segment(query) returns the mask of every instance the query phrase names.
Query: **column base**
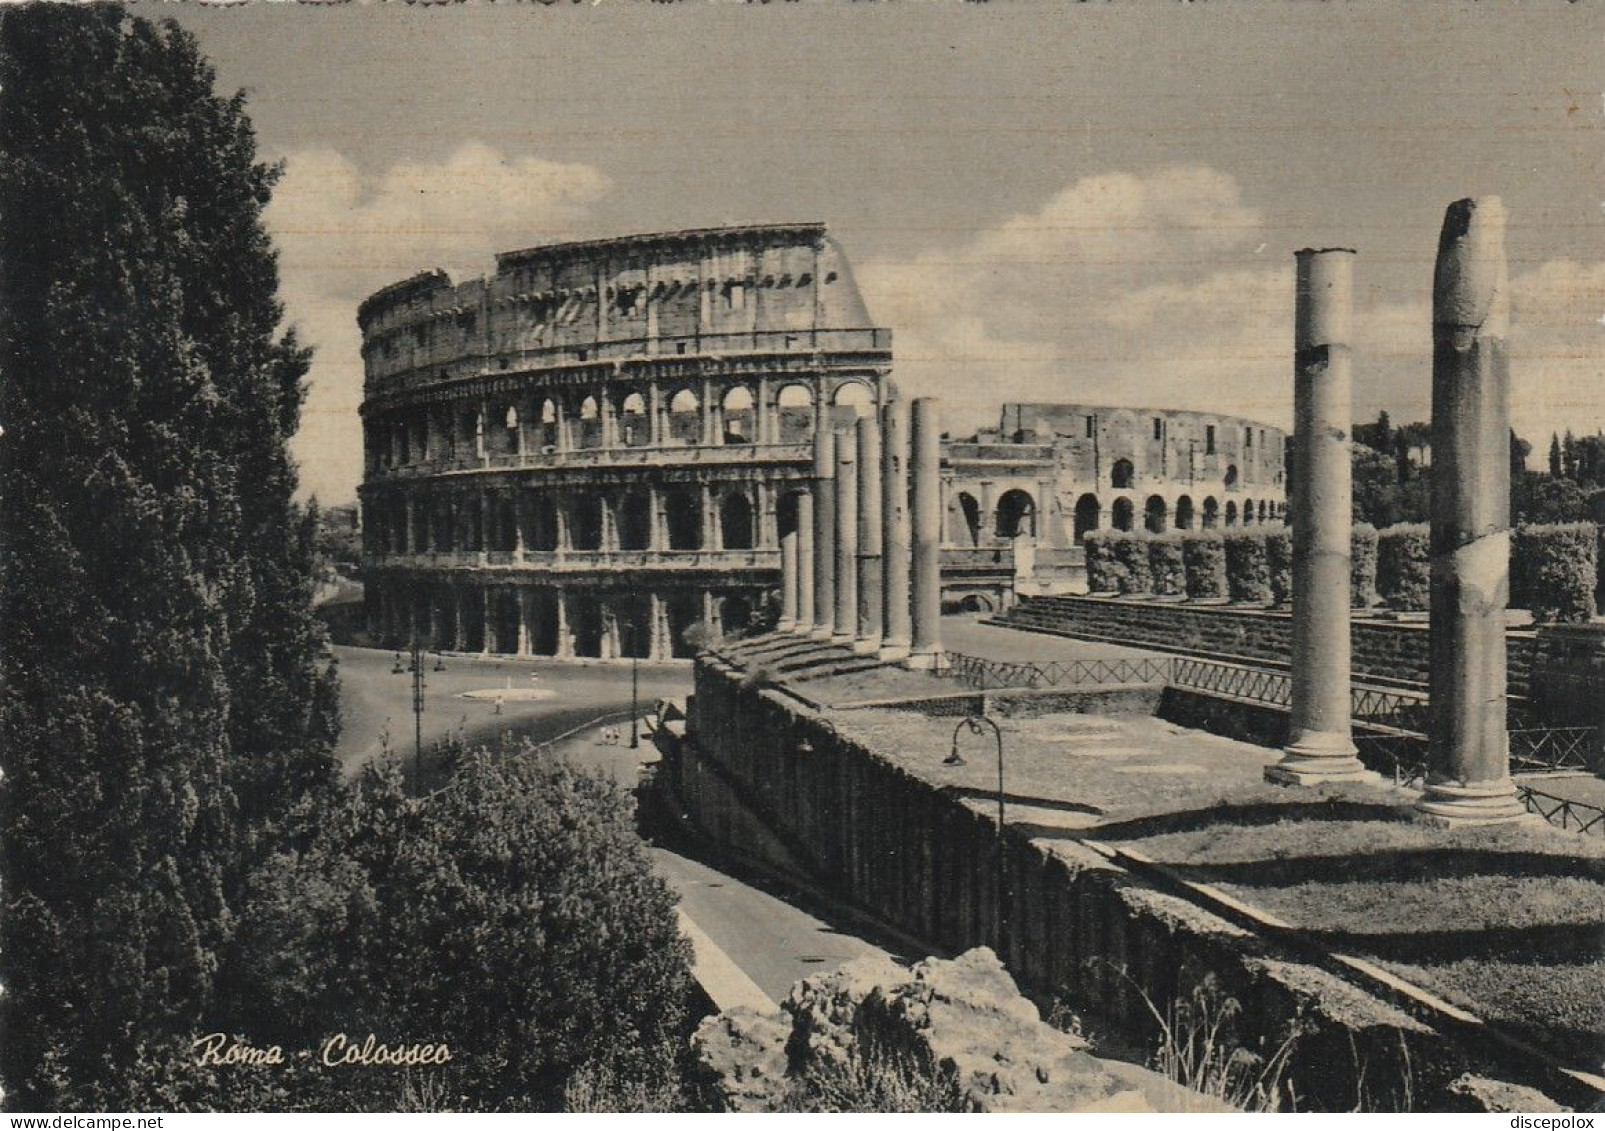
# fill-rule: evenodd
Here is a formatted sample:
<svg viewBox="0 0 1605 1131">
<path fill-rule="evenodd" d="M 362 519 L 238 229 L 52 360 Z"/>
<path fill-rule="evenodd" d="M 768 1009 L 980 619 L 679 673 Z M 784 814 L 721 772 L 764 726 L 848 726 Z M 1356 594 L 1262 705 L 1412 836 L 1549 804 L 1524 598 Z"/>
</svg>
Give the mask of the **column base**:
<svg viewBox="0 0 1605 1131">
<path fill-rule="evenodd" d="M 833 627 L 822 627 L 814 626 L 808 633 L 810 638 L 818 641 L 829 642 L 833 635 L 834 631 Z"/>
<path fill-rule="evenodd" d="M 880 641 L 878 637 L 869 637 L 867 638 L 858 638 L 853 641 L 851 646 L 854 653 L 860 655 L 879 655 Z"/>
<path fill-rule="evenodd" d="M 849 647 L 854 644 L 855 638 L 851 632 L 834 632 L 828 637 L 829 641 L 832 645 L 844 647 Z"/>
<path fill-rule="evenodd" d="M 911 651 L 904 661 L 904 666 L 911 670 L 937 670 L 941 665 L 942 653 L 935 649 L 927 649 L 918 651 Z"/>
<path fill-rule="evenodd" d="M 1343 733 L 1305 732 L 1284 748 L 1283 757 L 1278 763 L 1265 767 L 1263 777 L 1268 783 L 1292 786 L 1310 786 L 1328 783 L 1364 783 L 1381 784 L 1381 775 L 1369 770 L 1360 762 L 1350 737 Z"/>
<path fill-rule="evenodd" d="M 883 640 L 877 651 L 878 658 L 883 661 L 898 662 L 906 660 L 910 653 L 910 646 L 906 641 L 902 642 L 888 641 Z"/>
<path fill-rule="evenodd" d="M 1525 819 L 1528 813 L 1515 794 L 1513 782 L 1508 777 L 1499 780 L 1464 784 L 1451 782 L 1429 782 L 1423 795 L 1416 803 L 1416 819 L 1440 827 L 1454 827 L 1504 823 Z"/>
<path fill-rule="evenodd" d="M 794 634 L 803 637 L 807 637 L 811 635 L 812 631 L 812 623 L 799 621 L 794 624 L 790 630 Z"/>
<path fill-rule="evenodd" d="M 774 631 L 780 633 L 795 631 L 796 623 L 794 618 L 780 618 L 777 622 Z"/>
</svg>

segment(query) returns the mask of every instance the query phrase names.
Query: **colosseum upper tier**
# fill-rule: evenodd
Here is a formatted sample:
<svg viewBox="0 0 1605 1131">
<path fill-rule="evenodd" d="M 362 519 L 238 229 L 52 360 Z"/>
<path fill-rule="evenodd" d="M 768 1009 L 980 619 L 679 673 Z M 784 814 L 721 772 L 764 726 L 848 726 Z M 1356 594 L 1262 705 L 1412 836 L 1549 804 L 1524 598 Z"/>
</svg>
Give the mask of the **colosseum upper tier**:
<svg viewBox="0 0 1605 1131">
<path fill-rule="evenodd" d="M 365 367 L 363 512 L 370 627 L 381 640 L 398 646 L 411 638 L 441 649 L 564 656 L 667 658 L 691 652 L 690 627 L 742 628 L 779 580 L 781 536 L 796 523 L 796 492 L 812 473 L 811 436 L 823 420 L 883 404 L 890 390 L 891 333 L 872 325 L 845 258 L 820 223 L 686 231 L 536 247 L 498 255 L 494 276 L 458 283 L 437 269 L 374 293 L 358 310 Z"/>
</svg>

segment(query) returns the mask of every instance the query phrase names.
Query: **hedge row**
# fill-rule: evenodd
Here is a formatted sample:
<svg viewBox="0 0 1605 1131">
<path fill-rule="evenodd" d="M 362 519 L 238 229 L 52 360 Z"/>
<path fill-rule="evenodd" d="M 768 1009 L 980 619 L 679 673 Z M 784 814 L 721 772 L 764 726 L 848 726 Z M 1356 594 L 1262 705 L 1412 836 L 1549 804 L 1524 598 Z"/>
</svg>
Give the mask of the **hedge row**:
<svg viewBox="0 0 1605 1131">
<path fill-rule="evenodd" d="M 1285 527 L 1259 531 L 1175 531 L 1159 535 L 1136 532 L 1091 532 L 1084 539 L 1089 590 L 1130 594 L 1184 595 L 1193 599 L 1229 598 L 1237 603 L 1286 605 L 1291 599 L 1291 533 Z M 1596 592 L 1602 592 L 1599 564 L 1605 557 L 1605 528 L 1589 523 L 1521 526 L 1511 533 L 1511 607 L 1528 609 L 1538 623 L 1586 621 L 1596 614 Z M 1426 611 L 1430 599 L 1430 534 L 1428 524 L 1400 524 L 1380 531 L 1361 523 L 1354 527 L 1351 545 L 1351 597 L 1354 608 L 1367 608 L 1380 599 L 1388 608 L 1401 611 Z"/>
</svg>

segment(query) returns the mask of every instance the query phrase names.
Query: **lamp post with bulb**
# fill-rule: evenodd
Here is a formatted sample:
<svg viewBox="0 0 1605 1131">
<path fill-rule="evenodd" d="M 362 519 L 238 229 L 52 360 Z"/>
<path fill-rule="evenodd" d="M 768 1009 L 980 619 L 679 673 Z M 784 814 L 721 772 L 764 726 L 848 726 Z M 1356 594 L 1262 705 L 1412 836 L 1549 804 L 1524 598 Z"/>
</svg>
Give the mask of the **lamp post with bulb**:
<svg viewBox="0 0 1605 1131">
<path fill-rule="evenodd" d="M 985 714 L 964 716 L 955 727 L 948 756 L 944 759 L 943 764 L 954 768 L 968 764 L 959 751 L 959 736 L 964 730 L 981 736 L 989 726 L 995 738 L 997 765 L 997 793 L 998 827 L 996 846 L 996 896 L 994 900 L 994 935 L 1000 960 L 1007 962 L 1008 946 L 1006 935 L 1008 922 L 1005 910 L 1008 896 L 1007 871 L 1004 838 L 1006 823 L 1004 779 L 1004 758 L 1001 731 L 997 723 Z"/>
<path fill-rule="evenodd" d="M 422 720 L 425 704 L 426 679 L 424 662 L 427 657 L 427 651 L 417 636 L 413 636 L 409 648 L 409 661 L 404 667 L 402 652 L 396 653 L 392 674 L 411 674 L 412 698 L 411 705 L 415 720 L 415 778 L 421 785 L 422 777 Z M 438 672 L 446 671 L 442 657 L 436 652 L 436 663 L 432 670 Z"/>
</svg>

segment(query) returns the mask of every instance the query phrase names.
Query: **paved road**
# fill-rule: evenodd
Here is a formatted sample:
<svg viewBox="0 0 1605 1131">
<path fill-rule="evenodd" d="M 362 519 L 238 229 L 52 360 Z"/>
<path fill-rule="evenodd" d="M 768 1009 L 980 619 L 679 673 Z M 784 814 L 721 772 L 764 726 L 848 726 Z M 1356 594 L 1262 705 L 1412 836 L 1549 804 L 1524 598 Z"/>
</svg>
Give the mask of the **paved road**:
<svg viewBox="0 0 1605 1131">
<path fill-rule="evenodd" d="M 427 670 L 423 735 L 425 746 L 460 728 L 468 739 L 490 741 L 507 729 L 542 742 L 609 711 L 626 710 L 631 706 L 631 672 L 629 663 L 583 664 L 451 656 L 444 659 L 445 671 Z M 393 674 L 395 652 L 342 646 L 335 648 L 342 685 L 342 736 L 335 754 L 348 774 L 382 751 L 385 734 L 396 752 L 409 757 L 414 745 L 410 674 Z M 639 664 L 639 702 L 644 713 L 661 697 L 683 698 L 691 690 L 691 672 L 688 664 Z M 494 701 L 462 698 L 464 692 L 510 688 L 550 690 L 551 698 L 523 702 L 507 699 L 498 715 Z"/>
</svg>

